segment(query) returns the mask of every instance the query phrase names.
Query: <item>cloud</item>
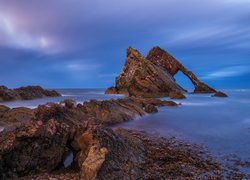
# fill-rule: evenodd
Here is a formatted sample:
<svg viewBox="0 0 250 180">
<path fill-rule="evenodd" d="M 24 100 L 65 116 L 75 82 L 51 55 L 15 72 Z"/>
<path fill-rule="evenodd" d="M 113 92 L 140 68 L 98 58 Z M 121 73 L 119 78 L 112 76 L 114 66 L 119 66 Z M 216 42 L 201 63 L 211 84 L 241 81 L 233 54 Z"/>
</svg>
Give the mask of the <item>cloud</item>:
<svg viewBox="0 0 250 180">
<path fill-rule="evenodd" d="M 15 21 L 6 15 L 0 14 L 0 31 L 1 41 L 0 43 L 3 47 L 3 45 L 15 48 L 23 49 L 28 50 L 34 50 L 46 53 L 52 53 L 53 50 L 55 50 L 55 44 L 52 39 L 51 39 L 47 36 L 42 35 L 41 31 L 40 34 L 31 33 L 24 29 L 20 29 L 15 23 Z"/>
<path fill-rule="evenodd" d="M 202 77 L 202 79 L 216 79 L 232 77 L 241 76 L 247 74 L 249 74 L 250 72 L 250 66 L 233 66 L 229 67 L 223 68 L 214 72 L 210 73 L 207 75 Z"/>
<path fill-rule="evenodd" d="M 229 69 L 223 70 L 231 64 L 247 64 L 249 60 L 250 35 L 249 12 L 250 2 L 246 0 L 219 0 L 188 0 L 157 0 L 153 1 L 135 0 L 120 1 L 114 0 L 95 0 L 89 1 L 75 0 L 71 1 L 67 0 L 40 1 L 28 0 L 23 1 L 17 0 L 0 0 L 0 57 L 1 83 L 14 86 L 20 82 L 19 77 L 23 78 L 28 85 L 28 79 L 33 73 L 34 80 L 29 83 L 42 81 L 49 81 L 51 86 L 55 84 L 59 86 L 81 86 L 83 82 L 87 85 L 99 82 L 100 86 L 109 85 L 102 82 L 110 79 L 114 81 L 115 73 L 119 71 L 124 63 L 125 50 L 129 45 L 137 48 L 144 54 L 153 46 L 158 45 L 170 52 L 191 69 L 196 69 L 199 75 L 204 67 L 207 73 L 222 66 L 221 72 L 210 73 L 210 77 L 217 78 L 223 76 L 236 75 Z"/>
</svg>

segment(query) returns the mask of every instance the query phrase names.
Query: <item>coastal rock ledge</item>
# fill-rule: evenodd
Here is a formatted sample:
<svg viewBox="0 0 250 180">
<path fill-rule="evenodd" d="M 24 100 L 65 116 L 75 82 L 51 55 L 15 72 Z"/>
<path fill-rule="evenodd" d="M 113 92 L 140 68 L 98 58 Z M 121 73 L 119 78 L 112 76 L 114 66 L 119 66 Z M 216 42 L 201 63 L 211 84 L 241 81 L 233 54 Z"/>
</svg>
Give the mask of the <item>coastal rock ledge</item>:
<svg viewBox="0 0 250 180">
<path fill-rule="evenodd" d="M 180 95 L 187 91 L 175 82 L 174 76 L 180 71 L 186 76 L 188 77 L 194 86 L 194 93 L 216 93 L 217 91 L 199 80 L 194 73 L 193 73 L 186 68 L 177 60 L 166 51 L 157 46 L 151 49 L 146 57 L 143 57 L 137 50 L 130 47 L 127 50 L 127 54 L 124 66 L 123 67 L 119 76 L 116 78 L 115 87 L 108 88 L 105 92 L 107 94 L 128 94 L 129 96 L 146 97 L 154 97 L 169 96 L 170 92 L 174 92 L 184 99 L 184 96 Z"/>
<path fill-rule="evenodd" d="M 124 98 L 124 99 L 105 101 L 97 101 L 95 100 L 76 105 L 68 100 L 59 104 L 53 104 L 41 105 L 35 109 L 22 109 L 23 114 L 27 114 L 25 120 L 21 117 L 17 119 L 9 115 L 15 113 L 12 109 L 2 107 L 0 122 L 4 119 L 14 123 L 12 128 L 7 128 L 0 133 L 0 179 L 83 179 L 85 180 L 104 179 L 174 179 L 182 177 L 215 177 L 219 176 L 220 165 L 208 155 L 203 152 L 200 148 L 194 146 L 177 140 L 173 138 L 167 139 L 162 138 L 137 131 L 118 128 L 110 128 L 109 125 L 134 119 L 135 117 L 144 115 L 147 111 L 152 113 L 156 111 L 158 106 L 177 106 L 175 102 L 152 99 Z M 65 166 L 65 161 L 69 161 L 67 166 Z"/>
<path fill-rule="evenodd" d="M 60 93 L 59 93 L 54 90 L 46 90 L 39 86 L 29 86 L 12 89 L 10 89 L 5 86 L 0 86 L 0 102 L 18 100 L 28 100 L 45 97 L 54 97 L 61 96 Z"/>
</svg>

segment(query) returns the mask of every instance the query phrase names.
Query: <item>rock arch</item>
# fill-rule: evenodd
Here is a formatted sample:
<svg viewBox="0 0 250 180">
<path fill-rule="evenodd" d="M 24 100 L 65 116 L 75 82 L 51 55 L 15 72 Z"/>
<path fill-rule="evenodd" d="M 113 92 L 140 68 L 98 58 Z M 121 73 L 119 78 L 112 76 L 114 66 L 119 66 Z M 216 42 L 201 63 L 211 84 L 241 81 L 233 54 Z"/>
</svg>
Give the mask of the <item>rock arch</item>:
<svg viewBox="0 0 250 180">
<path fill-rule="evenodd" d="M 169 53 L 162 49 L 158 46 L 154 47 L 149 51 L 149 52 L 146 58 L 152 62 L 156 65 L 162 68 L 166 71 L 173 76 L 179 71 L 180 71 L 190 79 L 194 86 L 194 93 L 214 93 L 217 91 L 215 90 L 199 80 L 195 75 L 195 74 L 190 71 L 187 69 L 177 60 L 171 55 Z"/>
</svg>

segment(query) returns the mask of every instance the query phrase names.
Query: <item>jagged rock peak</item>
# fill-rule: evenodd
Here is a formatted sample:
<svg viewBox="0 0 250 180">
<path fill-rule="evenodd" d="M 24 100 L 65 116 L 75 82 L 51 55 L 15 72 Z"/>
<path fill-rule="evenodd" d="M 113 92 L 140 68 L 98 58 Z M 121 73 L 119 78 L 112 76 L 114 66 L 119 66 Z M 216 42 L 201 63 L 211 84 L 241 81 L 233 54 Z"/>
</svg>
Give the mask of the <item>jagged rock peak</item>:
<svg viewBox="0 0 250 180">
<path fill-rule="evenodd" d="M 137 50 L 133 48 L 131 46 L 127 48 L 127 57 L 134 57 L 134 58 L 138 57 L 142 57 L 141 53 Z"/>
</svg>

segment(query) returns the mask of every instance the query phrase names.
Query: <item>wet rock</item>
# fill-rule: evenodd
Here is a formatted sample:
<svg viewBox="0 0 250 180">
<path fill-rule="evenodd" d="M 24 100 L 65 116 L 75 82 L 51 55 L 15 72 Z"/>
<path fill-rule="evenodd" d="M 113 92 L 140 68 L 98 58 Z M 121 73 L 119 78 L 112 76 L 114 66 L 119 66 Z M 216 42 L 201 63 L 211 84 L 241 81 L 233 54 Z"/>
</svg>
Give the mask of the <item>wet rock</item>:
<svg viewBox="0 0 250 180">
<path fill-rule="evenodd" d="M 8 111 L 3 114 L 1 120 L 3 120 L 7 122 L 25 122 L 29 121 L 34 114 L 34 110 L 27 108 L 23 107 L 19 107 L 17 108 L 9 109 Z"/>
<path fill-rule="evenodd" d="M 155 105 L 149 104 L 145 106 L 145 111 L 148 113 L 154 113 L 158 112 L 158 109 L 154 106 Z"/>
<path fill-rule="evenodd" d="M 177 104 L 173 101 L 168 101 L 155 98 L 138 98 L 133 97 L 129 98 L 131 99 L 139 104 L 143 107 L 144 107 L 149 104 L 160 107 L 165 106 L 177 106 Z"/>
<path fill-rule="evenodd" d="M 10 109 L 9 107 L 2 105 L 0 105 L 0 117 L 1 119 L 2 115 Z"/>
<path fill-rule="evenodd" d="M 169 97 L 172 99 L 185 99 L 186 98 L 181 92 L 177 92 L 173 91 L 169 93 Z"/>
<path fill-rule="evenodd" d="M 95 117 L 100 120 L 101 120 L 103 124 L 114 124 L 131 120 L 137 117 L 137 116 L 141 116 L 145 114 L 145 112 L 140 104 L 136 102 L 129 98 L 124 98 L 126 99 L 110 100 L 100 101 L 92 100 L 88 102 L 84 102 L 83 107 L 85 113 Z"/>
<path fill-rule="evenodd" d="M 66 106 L 64 107 L 70 108 L 68 109 L 74 108 L 74 107 L 76 104 L 77 103 L 73 100 L 71 99 L 66 99 L 62 102 L 60 102 Z"/>
<path fill-rule="evenodd" d="M 184 89 L 179 86 L 175 81 L 171 75 L 145 58 L 136 50 L 131 47 L 127 49 L 127 55 L 125 64 L 120 74 L 116 79 L 116 86 L 108 89 L 107 91 L 108 93 L 112 92 L 119 93 L 128 92 L 130 96 L 141 97 L 155 97 L 168 96 L 168 93 L 172 91 L 179 91 L 184 92 Z"/>
<path fill-rule="evenodd" d="M 88 121 L 95 123 L 98 121 L 94 118 L 95 117 L 89 115 L 84 112 L 82 108 L 72 107 L 74 108 L 69 108 L 61 104 L 56 104 L 52 103 L 52 104 L 43 105 L 39 105 L 34 111 L 35 115 L 35 119 L 46 121 L 45 122 L 51 119 L 54 119 L 60 122 L 64 122 L 71 125 L 77 125 L 82 126 L 82 124 Z"/>
<path fill-rule="evenodd" d="M 79 162 L 81 177 L 84 179 L 122 179 L 123 177 L 127 177 L 131 179 L 137 179 L 141 173 L 139 167 L 142 162 L 144 154 L 144 149 L 143 145 L 140 140 L 132 137 L 126 138 L 116 133 L 110 129 L 99 126 L 91 128 L 83 134 L 83 137 L 80 137 L 81 139 L 79 146 L 82 146 L 78 160 Z"/>
<path fill-rule="evenodd" d="M 27 174 L 46 171 L 48 172 L 56 168 L 60 163 L 62 159 L 65 149 L 68 140 L 70 135 L 70 131 L 69 126 L 63 123 L 59 124 L 54 120 L 50 120 L 45 123 L 41 121 L 32 122 L 27 125 L 23 125 L 19 128 L 14 131 L 4 133 L 0 135 L 0 142 L 2 142 L 0 145 L 0 165 L 1 179 L 9 178 L 15 176 L 22 176 Z"/>
<path fill-rule="evenodd" d="M 157 107 L 153 108 L 151 107 L 153 106 L 177 106 L 176 102 L 170 101 L 163 101 L 159 99 L 149 98 L 142 98 L 128 97 L 126 98 L 114 100 L 108 100 L 100 101 L 92 100 L 88 102 L 84 102 L 82 109 L 85 113 L 98 119 L 104 124 L 109 124 L 109 125 L 128 121 L 136 118 L 136 117 L 145 115 L 146 111 L 145 107 L 148 106 L 147 110 L 151 111 Z"/>
<path fill-rule="evenodd" d="M 213 93 L 217 92 L 215 90 L 199 80 L 195 75 L 195 74 L 188 70 L 177 60 L 174 57 L 164 50 L 157 46 L 155 47 L 153 47 L 149 52 L 147 56 L 147 59 L 154 63 L 156 65 L 162 68 L 167 72 L 173 76 L 180 71 L 190 79 L 194 86 L 195 87 L 194 92 L 195 93 Z"/>
<path fill-rule="evenodd" d="M 22 87 L 14 89 L 8 89 L 8 88 L 4 86 L 0 86 L 0 102 L 3 101 L 21 100 L 28 100 L 37 98 L 48 97 L 56 97 L 61 95 L 57 92 L 53 90 L 52 91 L 43 89 L 39 86 L 30 86 Z"/>
<path fill-rule="evenodd" d="M 105 90 L 105 94 L 119 94 L 117 89 L 114 87 L 110 87 Z"/>
<path fill-rule="evenodd" d="M 3 106 L 1 106 L 0 109 L 0 126 L 4 127 L 5 131 L 6 131 L 17 128 L 18 127 L 22 124 L 29 123 L 29 122 L 34 115 L 34 110 L 28 108 L 22 107 L 10 109 L 10 108 Z"/>
<path fill-rule="evenodd" d="M 76 107 L 68 108 L 59 104 L 53 104 L 43 105 L 34 110 L 34 115 L 27 122 L 14 130 L 0 133 L 0 170 L 2 179 L 20 178 L 27 179 L 31 178 L 36 179 L 48 177 L 66 179 L 70 177 L 86 179 L 122 179 L 126 177 L 130 179 L 157 179 L 187 177 L 201 177 L 205 173 L 213 173 L 213 171 L 219 169 L 218 164 L 210 158 L 201 156 L 195 148 L 189 144 L 181 143 L 174 139 L 165 139 L 153 137 L 144 133 L 122 129 L 117 129 L 113 130 L 103 125 L 103 121 L 109 122 L 108 119 L 113 118 L 112 123 L 116 118 L 131 117 L 130 113 L 135 114 L 145 113 L 144 108 L 152 107 L 174 103 L 170 101 L 162 101 L 157 99 L 126 98 L 121 100 L 99 101 L 92 101 L 85 103 L 80 107 Z M 72 165 L 77 173 L 73 172 L 72 176 L 68 174 L 66 169 L 62 169 L 65 156 L 68 152 L 72 152 L 74 160 Z M 60 173 L 55 176 L 54 172 L 60 170 L 66 174 Z M 97 116 L 101 119 L 96 120 Z"/>
<path fill-rule="evenodd" d="M 213 96 L 212 94 L 212 97 L 228 97 L 226 94 L 220 91 L 216 92 Z"/>
</svg>

